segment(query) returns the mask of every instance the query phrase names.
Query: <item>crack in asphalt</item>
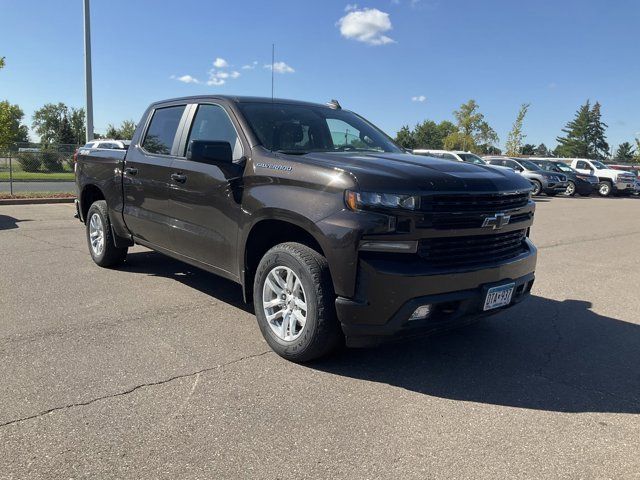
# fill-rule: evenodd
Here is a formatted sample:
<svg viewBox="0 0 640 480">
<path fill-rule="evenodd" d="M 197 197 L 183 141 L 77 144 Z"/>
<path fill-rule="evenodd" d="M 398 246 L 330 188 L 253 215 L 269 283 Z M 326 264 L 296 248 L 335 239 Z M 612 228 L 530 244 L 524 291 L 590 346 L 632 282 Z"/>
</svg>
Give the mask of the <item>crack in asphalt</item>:
<svg viewBox="0 0 640 480">
<path fill-rule="evenodd" d="M 263 356 L 273 352 L 269 349 L 259 353 L 247 355 L 231 361 L 211 367 L 204 368 L 194 372 L 190 373 L 176 375 L 162 380 L 140 384 L 123 391 L 94 398 L 86 401 L 73 403 L 48 409 L 35 414 L 8 421 L 0 424 L 0 428 L 38 418 L 56 412 L 72 408 L 90 405 L 99 401 L 125 396 L 138 390 L 147 387 L 151 387 L 166 384 L 176 380 L 187 378 L 218 370 L 241 362 Z"/>
</svg>

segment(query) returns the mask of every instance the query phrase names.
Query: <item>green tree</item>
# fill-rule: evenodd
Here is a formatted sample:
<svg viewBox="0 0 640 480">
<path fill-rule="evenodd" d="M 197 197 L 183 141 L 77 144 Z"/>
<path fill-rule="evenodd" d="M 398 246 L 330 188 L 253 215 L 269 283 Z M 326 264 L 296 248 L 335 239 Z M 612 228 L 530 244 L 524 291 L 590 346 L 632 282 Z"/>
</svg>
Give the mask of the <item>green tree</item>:
<svg viewBox="0 0 640 480">
<path fill-rule="evenodd" d="M 542 143 L 536 147 L 534 153 L 537 156 L 543 157 L 547 157 L 552 156 L 552 152 L 548 149 L 544 143 Z"/>
<path fill-rule="evenodd" d="M 457 123 L 457 131 L 451 133 L 445 138 L 444 145 L 446 149 L 460 149 L 474 151 L 479 151 L 481 145 L 491 146 L 498 142 L 498 137 L 496 133 L 485 120 L 483 114 L 479 112 L 479 107 L 475 100 L 469 100 L 468 102 L 461 105 L 459 110 L 454 111 L 454 116 Z"/>
<path fill-rule="evenodd" d="M 74 143 L 79 145 L 85 143 L 86 137 L 86 121 L 85 112 L 84 108 L 71 108 L 69 117 L 69 121 L 71 125 L 71 129 L 73 130 Z"/>
<path fill-rule="evenodd" d="M 591 110 L 590 103 L 587 99 L 587 102 L 579 108 L 574 117 L 561 131 L 566 135 L 563 137 L 556 137 L 559 144 L 555 151 L 557 155 L 563 157 L 591 158 L 592 155 L 590 142 L 591 138 Z"/>
<path fill-rule="evenodd" d="M 115 127 L 113 124 L 109 124 L 107 130 L 105 134 L 105 138 L 108 138 L 120 140 L 131 140 L 134 134 L 136 129 L 136 123 L 132 120 L 126 120 L 121 123 L 119 127 Z"/>
<path fill-rule="evenodd" d="M 506 155 L 514 156 L 519 154 L 522 148 L 523 139 L 527 136 L 523 132 L 523 123 L 530 104 L 522 104 L 507 139 L 506 146 Z"/>
<path fill-rule="evenodd" d="M 531 156 L 536 155 L 535 150 L 536 152 L 536 148 L 535 145 L 531 144 L 524 144 L 520 149 L 520 150 L 519 154 L 523 155 L 527 155 Z M 509 155 L 508 152 L 507 155 Z"/>
<path fill-rule="evenodd" d="M 55 143 L 64 144 L 74 144 L 76 139 L 74 133 L 71 123 L 68 116 L 63 116 L 60 125 L 59 130 L 55 139 Z"/>
<path fill-rule="evenodd" d="M 416 148 L 436 149 L 436 150 L 444 148 L 444 141 L 447 136 L 457 131 L 457 127 L 451 122 L 446 120 L 439 123 L 437 123 L 431 120 L 427 120 L 417 125 L 413 131 L 413 136 L 416 144 Z"/>
<path fill-rule="evenodd" d="M 62 125 L 63 119 L 68 116 L 68 109 L 66 105 L 61 102 L 57 104 L 46 104 L 38 110 L 34 112 L 33 116 L 32 127 L 40 137 L 42 143 L 58 143 Z"/>
<path fill-rule="evenodd" d="M 5 61 L 5 57 L 0 57 L 0 69 L 4 68 L 6 64 Z"/>
<path fill-rule="evenodd" d="M 5 149 L 14 143 L 21 142 L 28 142 L 28 130 L 27 126 L 22 124 L 22 120 L 25 115 L 18 105 L 10 104 L 7 100 L 0 102 L 0 150 Z"/>
<path fill-rule="evenodd" d="M 126 120 L 121 123 L 119 130 L 119 139 L 124 140 L 130 140 L 132 139 L 136 129 L 136 123 L 132 120 Z"/>
<path fill-rule="evenodd" d="M 33 114 L 32 127 L 40 137 L 42 143 L 47 144 L 53 143 L 70 144 L 83 144 L 86 136 L 86 129 L 84 113 L 84 109 L 68 108 L 64 103 L 60 102 L 56 104 L 47 104 L 39 109 Z"/>
<path fill-rule="evenodd" d="M 603 122 L 601 118 L 601 103 L 596 102 L 590 112 L 590 147 L 592 151 L 592 156 L 598 159 L 603 159 L 609 157 L 610 153 L 609 143 L 606 140 L 606 128 L 609 126 Z"/>
<path fill-rule="evenodd" d="M 556 151 L 560 156 L 599 159 L 603 159 L 609 156 L 609 146 L 606 140 L 606 131 L 607 125 L 601 120 L 601 106 L 598 101 L 591 107 L 589 100 L 579 108 L 575 115 L 573 120 L 568 123 L 562 131 L 566 136 L 556 138 L 559 143 Z"/>
<path fill-rule="evenodd" d="M 633 146 L 630 142 L 622 142 L 619 146 L 615 154 L 614 159 L 620 161 L 628 161 L 632 160 L 634 156 L 635 150 Z"/>
<path fill-rule="evenodd" d="M 395 141 L 400 147 L 407 149 L 414 149 L 416 144 L 414 139 L 412 131 L 407 124 L 398 131 L 396 136 Z"/>
<path fill-rule="evenodd" d="M 118 139 L 118 129 L 112 124 L 108 124 L 107 130 L 106 130 L 105 134 L 105 138 L 110 139 Z"/>
</svg>

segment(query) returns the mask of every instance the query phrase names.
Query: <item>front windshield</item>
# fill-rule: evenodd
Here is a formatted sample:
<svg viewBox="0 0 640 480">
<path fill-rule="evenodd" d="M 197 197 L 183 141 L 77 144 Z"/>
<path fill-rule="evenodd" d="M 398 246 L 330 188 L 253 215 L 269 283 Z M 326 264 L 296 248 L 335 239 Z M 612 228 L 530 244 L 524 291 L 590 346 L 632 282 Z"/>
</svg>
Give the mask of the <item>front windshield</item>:
<svg viewBox="0 0 640 480">
<path fill-rule="evenodd" d="M 531 161 L 522 159 L 517 159 L 520 163 L 525 169 L 534 171 L 541 170 L 541 168 L 537 165 Z"/>
<path fill-rule="evenodd" d="M 467 153 L 459 153 L 458 156 L 465 162 L 467 162 L 479 165 L 487 165 L 487 163 L 481 158 L 473 154 Z"/>
<path fill-rule="evenodd" d="M 598 161 L 592 161 L 592 163 L 595 167 L 595 168 L 599 170 L 608 169 L 608 167 L 604 164 Z"/>
<path fill-rule="evenodd" d="M 570 173 L 577 173 L 575 170 L 567 165 L 560 162 L 553 163 L 557 168 L 563 172 Z"/>
<path fill-rule="evenodd" d="M 304 154 L 310 152 L 330 152 L 365 151 L 402 153 L 401 149 L 396 146 L 386 135 L 354 113 L 322 106 L 278 103 L 241 103 L 240 108 L 261 144 L 270 150 L 293 154 Z"/>
</svg>

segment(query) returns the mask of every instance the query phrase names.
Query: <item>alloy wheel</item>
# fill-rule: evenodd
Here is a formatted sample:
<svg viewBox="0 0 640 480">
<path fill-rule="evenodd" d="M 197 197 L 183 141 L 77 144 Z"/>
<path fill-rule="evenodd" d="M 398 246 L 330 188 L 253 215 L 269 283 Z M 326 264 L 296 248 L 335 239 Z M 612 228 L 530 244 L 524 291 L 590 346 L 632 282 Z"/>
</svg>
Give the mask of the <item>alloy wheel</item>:
<svg viewBox="0 0 640 480">
<path fill-rule="evenodd" d="M 104 228 L 102 220 L 98 213 L 94 213 L 90 218 L 89 227 L 89 232 L 90 242 L 91 248 L 95 256 L 99 257 L 102 253 L 104 249 Z"/>
<path fill-rule="evenodd" d="M 290 268 L 283 266 L 277 266 L 268 273 L 264 282 L 262 303 L 267 323 L 275 335 L 283 341 L 294 341 L 300 336 L 306 324 L 307 314 L 306 294 L 299 278 Z"/>
</svg>

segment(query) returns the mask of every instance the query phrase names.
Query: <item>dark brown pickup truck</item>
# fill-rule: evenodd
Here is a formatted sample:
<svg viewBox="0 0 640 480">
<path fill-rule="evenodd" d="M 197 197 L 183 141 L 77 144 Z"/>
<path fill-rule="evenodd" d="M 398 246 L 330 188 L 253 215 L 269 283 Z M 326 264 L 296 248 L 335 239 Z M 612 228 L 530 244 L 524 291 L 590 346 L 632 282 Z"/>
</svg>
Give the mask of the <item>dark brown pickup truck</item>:
<svg viewBox="0 0 640 480">
<path fill-rule="evenodd" d="M 326 105 L 284 100 L 238 97 L 202 96 L 156 102 L 145 112 L 127 151 L 80 149 L 76 169 L 78 217 L 85 223 L 90 255 L 99 266 L 112 267 L 125 262 L 128 246 L 139 244 L 240 283 L 247 301 L 253 301 L 258 322 L 265 339 L 277 353 L 292 361 L 306 361 L 326 355 L 340 345 L 365 346 L 393 336 L 422 334 L 457 326 L 504 309 L 527 297 L 534 280 L 536 250 L 528 237 L 535 209 L 527 179 L 507 170 L 411 155 L 402 151 L 384 133 L 358 115 L 342 109 L 336 101 Z"/>
</svg>

